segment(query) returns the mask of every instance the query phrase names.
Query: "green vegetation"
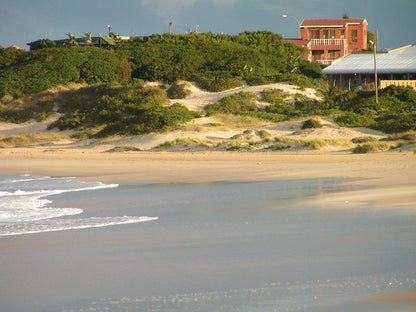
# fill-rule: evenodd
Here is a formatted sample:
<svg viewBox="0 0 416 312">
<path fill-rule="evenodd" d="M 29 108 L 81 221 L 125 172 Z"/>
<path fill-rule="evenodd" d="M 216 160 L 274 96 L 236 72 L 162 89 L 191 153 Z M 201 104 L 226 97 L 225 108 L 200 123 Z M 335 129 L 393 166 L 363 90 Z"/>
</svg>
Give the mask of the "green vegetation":
<svg viewBox="0 0 416 312">
<path fill-rule="evenodd" d="M 322 124 L 318 120 L 314 119 L 309 119 L 305 121 L 304 121 L 302 125 L 301 129 L 320 128 L 322 128 Z"/>
<path fill-rule="evenodd" d="M 23 133 L 18 135 L 8 136 L 0 136 L 0 148 L 21 147 L 28 146 L 32 146 L 42 144 L 53 144 L 60 141 L 66 141 L 70 138 L 67 136 L 54 133 Z"/>
<path fill-rule="evenodd" d="M 166 92 L 157 88 L 150 89 L 141 87 L 133 88 L 115 84 L 116 85 L 103 85 L 86 87 L 76 91 L 69 91 L 60 99 L 59 112 L 64 115 L 48 127 L 62 130 L 67 129 L 85 129 L 98 128 L 92 136 L 99 137 L 117 134 L 126 135 L 155 132 L 178 128 L 184 123 L 198 116 L 196 113 L 191 112 L 185 107 L 179 104 L 174 104 L 170 106 L 165 106 L 168 102 Z"/>
<path fill-rule="evenodd" d="M 381 151 L 385 151 L 389 149 L 390 149 L 391 146 L 389 144 L 378 142 L 372 142 L 374 143 L 370 143 L 359 145 L 358 145 L 352 149 L 352 153 L 360 154 L 367 153 L 371 153 Z"/>
<path fill-rule="evenodd" d="M 0 49 L 0 121 L 19 123 L 32 119 L 43 121 L 53 112 L 57 111 L 63 115 L 50 128 L 79 130 L 73 138 L 98 137 L 117 134 L 128 135 L 175 129 L 199 115 L 179 104 L 169 105 L 169 98 L 184 98 L 189 95 L 186 82 L 182 84 L 180 80 L 193 81 L 206 90 L 219 91 L 240 86 L 245 82 L 251 85 L 255 84 L 284 81 L 296 84 L 300 88 L 313 87 L 323 94 L 323 101 L 316 101 L 297 95 L 293 104 L 287 101 L 288 94 L 279 90 L 265 90 L 259 99 L 255 93 L 240 92 L 205 107 L 206 115 L 215 115 L 222 125 L 246 128 L 265 122 L 278 122 L 293 119 L 310 119 L 308 127 L 320 127 L 310 117 L 315 116 L 329 116 L 342 127 L 368 127 L 388 133 L 396 133 L 416 130 L 416 92 L 410 88 L 391 86 L 379 91 L 379 105 L 375 103 L 374 92 L 341 90 L 337 88 L 326 90 L 326 80 L 318 78 L 321 67 L 304 60 L 301 56 L 304 51 L 300 47 L 283 43 L 281 35 L 263 31 L 259 32 L 245 32 L 235 36 L 207 34 L 171 35 L 167 34 L 136 38 L 132 42 L 116 46 L 115 50 L 100 49 L 95 47 L 77 47 L 55 48 L 50 40 L 40 40 L 38 49 L 29 52 L 12 49 Z M 19 105 L 16 99 L 61 85 L 68 85 L 72 83 L 83 83 L 84 87 L 78 90 L 68 91 L 58 98 L 53 97 L 41 99 L 28 105 Z M 142 88 L 145 80 L 158 81 L 173 84 L 168 90 Z M 237 141 L 228 145 L 230 149 L 246 148 L 246 143 Z M 262 108 L 257 105 L 258 99 L 270 103 Z M 270 140 L 270 136 L 264 135 L 263 141 Z M 374 144 L 369 141 L 356 144 Z M 311 145 L 320 145 L 318 141 Z"/>
<path fill-rule="evenodd" d="M 208 33 L 202 34 L 176 35 L 167 34 L 136 38 L 129 43 L 119 44 L 113 51 L 90 46 L 84 47 L 75 46 L 63 48 L 54 48 L 54 42 L 47 39 L 38 40 L 39 46 L 29 52 L 12 49 L 0 49 L 0 98 L 6 94 L 16 97 L 41 91 L 59 85 L 75 82 L 99 83 L 117 81 L 125 81 L 131 78 L 172 83 L 179 80 L 196 81 L 202 88 L 212 91 L 219 91 L 242 85 L 243 80 L 254 82 L 273 81 L 296 79 L 310 83 L 315 80 L 303 76 L 315 77 L 319 76 L 321 68 L 302 59 L 303 49 L 294 45 L 284 43 L 281 36 L 271 32 L 261 31 L 259 32 L 246 32 L 233 36 Z"/>
<path fill-rule="evenodd" d="M 107 151 L 108 152 L 127 152 L 134 151 L 132 152 L 141 151 L 141 149 L 134 146 L 124 145 L 122 146 L 117 146 Z"/>
<path fill-rule="evenodd" d="M 293 104 L 284 101 L 285 94 L 275 90 L 265 90 L 261 97 L 272 104 L 260 109 L 255 104 L 257 97 L 254 93 L 243 92 L 224 98 L 218 103 L 206 106 L 206 111 L 208 115 L 230 114 L 253 117 L 262 120 L 276 122 L 313 116 L 333 116 L 335 121 L 341 126 L 350 127 L 368 127 L 388 133 L 393 133 L 416 130 L 416 92 L 410 88 L 391 86 L 379 91 L 379 104 L 376 105 L 373 92 L 346 91 L 334 88 L 326 92 L 324 100 L 319 102 L 298 95 Z M 311 127 L 320 127 L 316 123 Z"/>
<path fill-rule="evenodd" d="M 14 49 L 0 51 L 0 98 L 6 94 L 18 97 L 24 94 L 30 94 L 42 91 L 59 85 L 63 85 L 76 82 L 85 82 L 90 84 L 117 81 L 125 81 L 131 79 L 131 69 L 126 54 L 121 52 L 107 50 L 91 47 L 80 48 L 76 47 L 70 48 L 56 48 L 42 49 L 30 52 L 14 51 Z"/>
</svg>

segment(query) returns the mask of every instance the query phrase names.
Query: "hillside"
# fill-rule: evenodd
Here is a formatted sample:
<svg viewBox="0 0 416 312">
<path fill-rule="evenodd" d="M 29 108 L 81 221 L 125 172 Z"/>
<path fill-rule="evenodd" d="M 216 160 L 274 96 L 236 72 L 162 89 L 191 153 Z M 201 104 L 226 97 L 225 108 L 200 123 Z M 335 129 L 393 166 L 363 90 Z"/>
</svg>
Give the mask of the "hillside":
<svg viewBox="0 0 416 312">
<path fill-rule="evenodd" d="M 62 87 L 19 99 L 19 104 L 12 102 L 8 104 L 32 107 L 47 100 L 53 109 L 46 119 L 39 122 L 32 120 L 19 124 L 11 123 L 0 123 L 0 143 L 3 147 L 24 146 L 33 146 L 50 151 L 77 148 L 90 148 L 100 151 L 126 151 L 149 150 L 186 151 L 190 152 L 201 151 L 294 151 L 305 150 L 325 152 L 347 151 L 364 144 L 369 144 L 376 150 L 388 150 L 392 148 L 410 149 L 415 147 L 414 140 L 416 136 L 410 132 L 406 135 L 392 138 L 381 132 L 361 127 L 346 128 L 334 121 L 335 115 L 329 116 L 306 115 L 296 118 L 289 118 L 285 121 L 275 122 L 244 114 L 226 113 L 215 113 L 205 116 L 201 113 L 205 107 L 244 94 L 252 94 L 255 98 L 255 106 L 263 111 L 275 105 L 265 101 L 264 93 L 277 92 L 283 101 L 280 105 L 295 106 L 300 96 L 303 101 L 313 101 L 315 106 L 325 105 L 324 98 L 312 88 L 302 89 L 290 84 L 277 83 L 258 86 L 245 86 L 221 92 L 210 92 L 199 89 L 195 84 L 183 82 L 184 88 L 189 90 L 190 94 L 184 99 L 163 99 L 163 107 L 181 104 L 187 111 L 197 113 L 189 121 L 185 120 L 174 126 L 145 133 L 97 136 L 97 129 L 83 126 L 61 131 L 56 128 L 51 128 L 51 124 L 55 123 L 66 114 L 59 112 L 72 96 L 76 102 L 82 97 L 87 104 L 88 100 L 83 93 L 92 94 L 91 87 L 86 85 L 74 85 L 70 87 Z M 162 92 L 161 87 L 170 87 L 159 83 L 149 83 L 139 89 Z M 306 120 L 312 119 L 319 122 L 317 127 L 302 129 Z M 106 93 L 130 92 L 123 89 L 114 91 L 114 87 L 106 90 Z"/>
</svg>

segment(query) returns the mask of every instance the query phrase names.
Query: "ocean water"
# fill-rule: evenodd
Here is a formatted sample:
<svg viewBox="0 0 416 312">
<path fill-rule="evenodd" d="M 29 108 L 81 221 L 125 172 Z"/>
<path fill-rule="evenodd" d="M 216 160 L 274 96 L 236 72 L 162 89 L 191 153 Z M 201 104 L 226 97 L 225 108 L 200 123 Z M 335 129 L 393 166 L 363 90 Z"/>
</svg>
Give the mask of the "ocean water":
<svg viewBox="0 0 416 312">
<path fill-rule="evenodd" d="M 82 214 L 83 210 L 78 208 L 54 208 L 49 205 L 53 202 L 48 197 L 69 192 L 73 197 L 76 192 L 104 189 L 117 188 L 118 184 L 89 183 L 73 181 L 76 178 L 66 177 L 51 177 L 47 176 L 39 177 L 35 177 L 27 175 L 9 176 L 0 176 L 0 236 L 27 234 L 55 231 L 80 229 L 141 222 L 154 220 L 158 218 L 128 216 L 75 218 L 62 218 Z"/>
<path fill-rule="evenodd" d="M 328 207 L 318 202 L 329 193 L 346 191 L 354 188 L 333 179 L 317 179 L 257 182 L 223 181 L 208 183 L 168 183 L 146 182 L 111 184 L 77 182 L 70 178 L 55 177 L 3 176 L 0 201 L 2 221 L 0 241 L 0 311 L 260 311 L 412 311 L 413 307 L 399 306 L 361 301 L 362 297 L 416 287 L 416 212 L 412 209 L 382 208 L 365 205 Z"/>
</svg>

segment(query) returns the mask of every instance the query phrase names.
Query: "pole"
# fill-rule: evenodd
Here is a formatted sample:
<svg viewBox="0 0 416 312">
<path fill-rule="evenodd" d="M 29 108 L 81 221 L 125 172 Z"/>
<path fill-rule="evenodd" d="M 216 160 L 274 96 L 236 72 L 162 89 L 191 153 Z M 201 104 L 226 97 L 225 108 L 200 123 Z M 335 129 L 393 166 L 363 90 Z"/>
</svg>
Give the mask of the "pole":
<svg viewBox="0 0 416 312">
<path fill-rule="evenodd" d="M 374 57 L 374 69 L 375 87 L 375 95 L 376 105 L 378 105 L 378 84 L 377 71 L 377 67 L 376 56 L 377 46 L 374 42 L 370 41 L 369 42 L 373 45 Z"/>
<path fill-rule="evenodd" d="M 171 22 L 169 22 L 169 34 L 171 34 L 171 30 L 172 26 L 173 23 Z"/>
</svg>

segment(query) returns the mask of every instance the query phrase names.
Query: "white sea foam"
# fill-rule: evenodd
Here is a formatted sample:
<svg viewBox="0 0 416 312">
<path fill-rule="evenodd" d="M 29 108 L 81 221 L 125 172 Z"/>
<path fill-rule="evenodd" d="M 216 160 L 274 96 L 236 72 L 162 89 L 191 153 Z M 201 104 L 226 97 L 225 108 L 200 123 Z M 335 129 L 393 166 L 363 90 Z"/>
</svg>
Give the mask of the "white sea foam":
<svg viewBox="0 0 416 312">
<path fill-rule="evenodd" d="M 158 218 L 152 217 L 144 217 L 132 216 L 114 217 L 63 219 L 58 218 L 81 214 L 84 210 L 77 208 L 55 208 L 51 207 L 52 201 L 47 197 L 63 193 L 87 191 L 112 188 L 117 188 L 119 184 L 104 184 L 100 182 L 82 182 L 74 181 L 69 177 L 33 177 L 25 175 L 11 178 L 7 177 L 0 180 L 0 236 L 5 235 L 16 235 L 65 230 L 90 228 L 155 220 Z"/>
<path fill-rule="evenodd" d="M 59 231 L 68 230 L 82 229 L 103 227 L 116 225 L 120 225 L 158 220 L 158 217 L 149 217 L 143 216 L 139 217 L 127 216 L 121 217 L 102 217 L 100 218 L 96 217 L 81 219 L 66 219 L 54 220 L 51 222 L 44 222 L 46 221 L 38 222 L 22 223 L 8 227 L 6 225 L 3 236 L 27 234 L 33 234 L 38 233 Z"/>
</svg>

